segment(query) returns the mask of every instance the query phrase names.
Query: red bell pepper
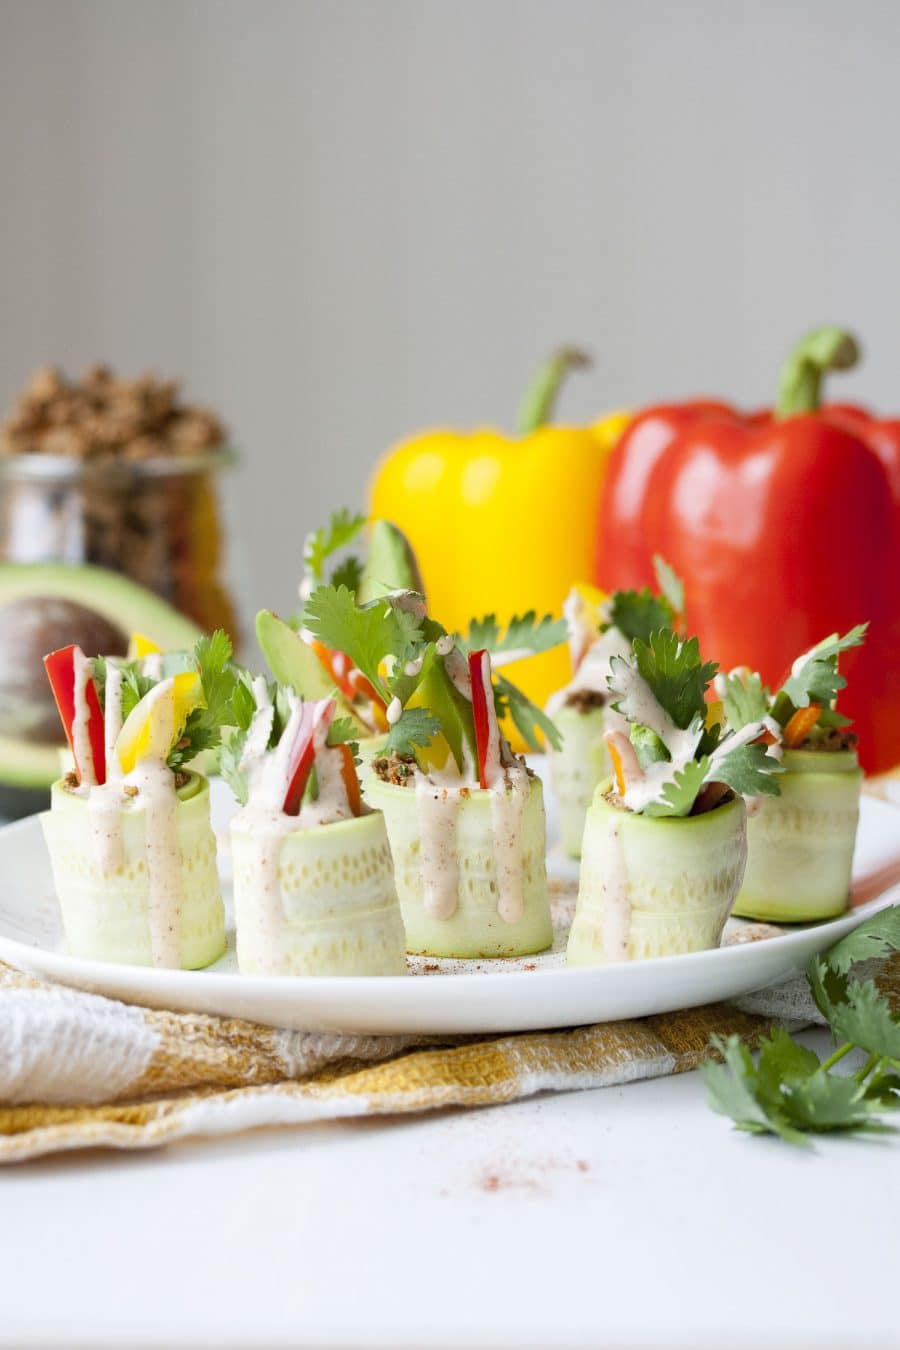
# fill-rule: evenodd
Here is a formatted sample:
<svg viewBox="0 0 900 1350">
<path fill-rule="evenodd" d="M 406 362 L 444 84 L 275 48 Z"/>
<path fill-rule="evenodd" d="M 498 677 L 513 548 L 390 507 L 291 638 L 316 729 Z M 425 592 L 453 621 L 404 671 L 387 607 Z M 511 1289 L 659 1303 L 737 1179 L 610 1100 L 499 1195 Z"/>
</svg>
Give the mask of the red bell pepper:
<svg viewBox="0 0 900 1350">
<path fill-rule="evenodd" d="M 87 660 L 79 647 L 71 645 L 46 655 L 43 660 L 68 742 L 74 758 L 79 781 L 102 785 L 106 779 L 104 721 L 94 680 L 89 675 L 85 682 L 84 696 L 88 714 L 87 725 L 89 752 L 89 763 L 82 763 L 72 736 L 76 713 L 75 698 L 76 672 L 76 659 Z"/>
<path fill-rule="evenodd" d="M 468 661 L 472 692 L 472 703 L 480 788 L 492 786 L 499 772 L 500 762 L 499 729 L 496 716 L 491 678 L 491 660 L 488 650 L 479 650 L 469 654 Z"/>
<path fill-rule="evenodd" d="M 877 421 L 858 408 L 818 406 L 824 372 L 853 366 L 858 354 L 855 342 L 841 330 L 825 327 L 806 336 L 783 368 L 778 402 L 773 412 L 745 416 L 723 405 L 695 403 L 647 409 L 633 421 L 613 453 L 602 503 L 595 578 L 605 590 L 654 584 L 653 555 L 660 552 L 684 580 L 688 628 L 724 668 L 748 664 L 774 687 L 794 656 L 827 634 L 870 620 L 867 644 L 841 658 L 848 685 L 840 700 L 841 711 L 855 720 L 862 764 L 874 773 L 900 761 L 900 421 Z"/>
<path fill-rule="evenodd" d="M 329 699 L 313 704 L 305 704 L 291 751 L 288 772 L 288 784 L 281 809 L 288 815 L 298 815 L 318 749 L 324 742 L 324 738 L 335 714 L 335 702 Z"/>
</svg>

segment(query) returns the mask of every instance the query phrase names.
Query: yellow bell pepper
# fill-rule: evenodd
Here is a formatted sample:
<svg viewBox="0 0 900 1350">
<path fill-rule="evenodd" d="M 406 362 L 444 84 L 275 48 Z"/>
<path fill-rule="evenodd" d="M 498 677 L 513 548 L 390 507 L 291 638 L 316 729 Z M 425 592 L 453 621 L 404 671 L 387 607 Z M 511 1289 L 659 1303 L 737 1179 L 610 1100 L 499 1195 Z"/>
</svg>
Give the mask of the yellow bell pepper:
<svg viewBox="0 0 900 1350">
<path fill-rule="evenodd" d="M 583 354 L 567 349 L 558 353 L 542 368 L 521 409 L 518 438 L 490 429 L 429 431 L 390 450 L 375 470 L 370 491 L 370 513 L 391 520 L 409 538 L 422 574 L 430 612 L 449 629 L 464 631 L 471 618 L 494 612 L 501 623 L 529 609 L 558 616 L 570 587 L 592 575 L 601 488 L 609 454 L 630 419 L 626 412 L 615 412 L 589 427 L 546 425 L 566 372 L 589 363 Z M 564 646 L 511 665 L 506 673 L 539 705 L 571 676 L 568 651 Z"/>
</svg>

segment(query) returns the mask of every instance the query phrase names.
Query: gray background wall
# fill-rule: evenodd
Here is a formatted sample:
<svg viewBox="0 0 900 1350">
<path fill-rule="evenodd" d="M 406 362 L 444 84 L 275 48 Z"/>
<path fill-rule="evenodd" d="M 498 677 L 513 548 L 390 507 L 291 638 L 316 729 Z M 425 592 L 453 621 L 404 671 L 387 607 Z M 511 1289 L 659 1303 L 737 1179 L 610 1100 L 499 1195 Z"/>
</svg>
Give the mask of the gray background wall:
<svg viewBox="0 0 900 1350">
<path fill-rule="evenodd" d="M 565 413 L 585 418 L 613 405 L 708 390 L 755 402 L 770 395 L 779 358 L 804 327 L 827 318 L 856 326 L 867 344 L 865 368 L 841 382 L 842 393 L 900 409 L 900 164 L 898 160 L 900 4 L 872 0 L 734 4 L 729 0 L 598 2 L 363 0 L 5 0 L 0 7 L 0 397 L 4 407 L 33 367 L 49 360 L 76 369 L 100 357 L 131 373 L 148 367 L 185 376 L 190 394 L 221 408 L 246 456 L 239 497 L 253 564 L 252 602 L 289 605 L 304 534 L 334 503 L 361 504 L 365 473 L 384 446 L 425 423 L 509 422 L 532 365 L 559 339 L 578 340 L 596 352 L 597 368 L 566 395 Z"/>
</svg>

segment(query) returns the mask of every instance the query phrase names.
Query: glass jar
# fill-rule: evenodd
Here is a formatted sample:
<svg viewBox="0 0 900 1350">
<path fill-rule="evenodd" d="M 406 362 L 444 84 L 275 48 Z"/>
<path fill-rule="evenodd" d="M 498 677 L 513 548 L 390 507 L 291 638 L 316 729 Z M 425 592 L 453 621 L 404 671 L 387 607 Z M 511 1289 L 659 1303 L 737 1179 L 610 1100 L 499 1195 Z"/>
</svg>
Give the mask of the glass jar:
<svg viewBox="0 0 900 1350">
<path fill-rule="evenodd" d="M 125 655 L 130 630 L 154 629 L 152 620 L 143 618 L 139 598 L 121 614 L 122 604 L 108 606 L 102 580 L 82 575 L 74 585 L 65 568 L 86 563 L 121 574 L 156 594 L 207 632 L 221 626 L 239 643 L 239 615 L 226 578 L 225 544 L 232 551 L 230 511 L 222 514 L 220 474 L 236 462 L 234 450 L 219 448 L 186 455 L 145 458 L 80 459 L 40 453 L 0 456 L 0 564 L 50 564 L 37 593 L 32 584 L 20 584 L 13 568 L 4 569 L 0 597 L 0 817 L 14 817 L 46 806 L 49 785 L 59 773 L 60 723 L 40 660 L 45 652 L 75 642 L 91 654 Z"/>
<path fill-rule="evenodd" d="M 237 612 L 224 579 L 223 535 L 216 480 L 222 470 L 236 463 L 234 450 L 222 449 L 190 456 L 170 456 L 144 459 L 84 460 L 44 454 L 26 454 L 0 458 L 0 561 L 10 563 L 91 563 L 123 574 L 154 592 L 207 631 L 221 626 L 238 640 Z"/>
</svg>

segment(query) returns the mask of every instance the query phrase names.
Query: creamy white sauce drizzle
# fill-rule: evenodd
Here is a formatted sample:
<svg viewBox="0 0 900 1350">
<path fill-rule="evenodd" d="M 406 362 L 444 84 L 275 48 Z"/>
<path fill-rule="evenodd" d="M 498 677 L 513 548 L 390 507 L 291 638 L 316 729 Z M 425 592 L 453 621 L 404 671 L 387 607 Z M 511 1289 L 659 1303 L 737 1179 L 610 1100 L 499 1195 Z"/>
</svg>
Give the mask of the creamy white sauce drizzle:
<svg viewBox="0 0 900 1350">
<path fill-rule="evenodd" d="M 452 787 L 437 783 L 427 776 L 417 773 L 415 787 L 420 843 L 420 851 L 424 909 L 429 916 L 438 920 L 449 919 L 455 913 L 458 904 L 459 874 L 456 840 L 456 820 L 461 800 L 461 786 Z"/>
<path fill-rule="evenodd" d="M 435 643 L 435 650 L 437 655 L 441 657 L 446 657 L 453 649 L 454 645 L 454 638 L 449 633 L 439 637 Z"/>
<path fill-rule="evenodd" d="M 92 666 L 80 649 L 76 648 L 73 654 L 73 670 L 74 684 L 73 688 L 74 714 L 71 728 L 72 750 L 79 773 L 81 786 L 89 788 L 97 782 L 91 749 L 89 729 L 90 712 L 87 701 L 86 692 L 88 683 L 93 677 Z"/>
<path fill-rule="evenodd" d="M 399 698 L 394 696 L 388 705 L 386 711 L 386 719 L 391 726 L 395 725 L 400 720 L 403 709 Z"/>
<path fill-rule="evenodd" d="M 470 702 L 472 697 L 471 682 L 467 659 L 450 639 L 451 644 L 445 656 L 445 670 L 449 679 L 460 694 Z M 435 644 L 437 652 L 438 644 Z"/>
<path fill-rule="evenodd" d="M 115 662 L 108 660 L 106 664 L 104 715 L 104 736 L 107 783 L 121 778 L 121 767 L 114 747 L 123 723 L 122 710 L 122 671 Z"/>
<path fill-rule="evenodd" d="M 616 656 L 628 657 L 631 653 L 631 643 L 616 627 L 610 627 L 591 644 L 578 662 L 570 682 L 554 693 L 546 703 L 546 712 L 553 718 L 565 705 L 570 696 L 577 693 L 597 693 L 606 696 L 609 692 L 608 681 L 612 671 L 612 659 Z"/>
<path fill-rule="evenodd" d="M 517 765 L 506 770 L 498 782 L 490 789 L 492 814 L 494 856 L 498 896 L 498 914 L 506 923 L 515 923 L 522 919 L 525 904 L 523 865 L 523 819 L 530 788 L 527 772 L 523 766 Z"/>
<path fill-rule="evenodd" d="M 407 662 L 404 667 L 404 673 L 407 677 L 414 678 L 418 676 L 422 670 L 425 658 L 421 656 Z"/>
</svg>

